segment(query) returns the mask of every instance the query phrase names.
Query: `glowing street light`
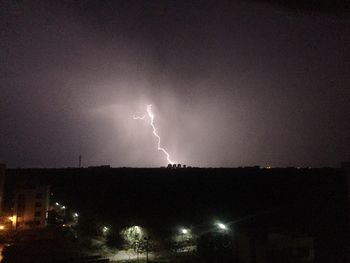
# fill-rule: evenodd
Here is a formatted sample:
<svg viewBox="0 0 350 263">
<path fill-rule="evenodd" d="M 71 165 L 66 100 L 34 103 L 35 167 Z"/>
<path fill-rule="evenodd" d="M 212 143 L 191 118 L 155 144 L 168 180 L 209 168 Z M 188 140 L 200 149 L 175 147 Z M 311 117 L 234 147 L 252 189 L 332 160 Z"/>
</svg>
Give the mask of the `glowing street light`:
<svg viewBox="0 0 350 263">
<path fill-rule="evenodd" d="M 177 243 L 178 242 L 182 243 L 183 247 L 185 244 L 185 242 L 190 242 L 188 241 L 192 240 L 193 236 L 192 237 L 191 229 L 187 228 L 180 228 L 179 230 L 179 234 L 175 236 L 174 237 Z"/>
<path fill-rule="evenodd" d="M 130 228 L 134 228 L 135 232 L 135 233 L 140 234 L 142 233 L 141 227 L 137 226 L 134 226 Z"/>
<path fill-rule="evenodd" d="M 228 229 L 228 227 L 224 224 L 220 222 L 217 222 L 216 225 L 220 230 L 227 231 Z"/>
<path fill-rule="evenodd" d="M 221 223 L 219 223 L 218 226 L 220 229 L 226 230 L 227 229 L 226 225 L 225 225 Z"/>
<path fill-rule="evenodd" d="M 105 226 L 102 228 L 102 232 L 105 234 L 108 232 L 109 228 Z"/>
<path fill-rule="evenodd" d="M 182 230 L 181 228 L 181 233 L 184 234 L 188 234 L 189 232 L 189 230 L 184 228 Z"/>
</svg>

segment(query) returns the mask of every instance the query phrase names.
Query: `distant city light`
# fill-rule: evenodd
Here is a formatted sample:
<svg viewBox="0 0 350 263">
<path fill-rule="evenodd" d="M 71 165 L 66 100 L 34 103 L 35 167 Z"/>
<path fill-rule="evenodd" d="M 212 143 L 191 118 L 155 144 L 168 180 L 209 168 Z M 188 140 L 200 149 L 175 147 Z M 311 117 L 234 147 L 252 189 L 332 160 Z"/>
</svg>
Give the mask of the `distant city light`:
<svg viewBox="0 0 350 263">
<path fill-rule="evenodd" d="M 63 209 L 66 209 L 66 207 L 64 206 L 60 207 Z"/>
<path fill-rule="evenodd" d="M 78 217 L 79 216 L 78 213 L 73 213 L 73 217 Z"/>
<path fill-rule="evenodd" d="M 59 206 L 59 203 L 57 202 L 54 204 L 57 206 Z"/>
<path fill-rule="evenodd" d="M 102 229 L 103 233 L 105 233 L 110 229 L 108 227 L 104 226 Z"/>
</svg>

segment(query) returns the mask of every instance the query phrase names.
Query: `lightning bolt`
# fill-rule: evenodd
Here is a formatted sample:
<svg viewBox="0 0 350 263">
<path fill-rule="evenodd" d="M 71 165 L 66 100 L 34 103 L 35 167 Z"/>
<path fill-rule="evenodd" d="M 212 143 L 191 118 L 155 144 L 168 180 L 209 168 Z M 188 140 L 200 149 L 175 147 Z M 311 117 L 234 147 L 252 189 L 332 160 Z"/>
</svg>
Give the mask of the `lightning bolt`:
<svg viewBox="0 0 350 263">
<path fill-rule="evenodd" d="M 158 150 L 163 152 L 169 164 L 174 164 L 174 161 L 171 160 L 170 155 L 165 149 L 166 148 L 161 147 L 161 139 L 157 132 L 157 130 L 154 124 L 154 119 L 155 117 L 152 111 L 152 104 L 148 104 L 146 109 L 148 116 L 150 120 L 150 125 L 152 128 L 153 135 L 157 138 L 157 148 Z M 146 115 L 140 116 L 135 116 L 134 114 L 133 119 L 136 120 L 144 120 L 146 117 Z"/>
</svg>

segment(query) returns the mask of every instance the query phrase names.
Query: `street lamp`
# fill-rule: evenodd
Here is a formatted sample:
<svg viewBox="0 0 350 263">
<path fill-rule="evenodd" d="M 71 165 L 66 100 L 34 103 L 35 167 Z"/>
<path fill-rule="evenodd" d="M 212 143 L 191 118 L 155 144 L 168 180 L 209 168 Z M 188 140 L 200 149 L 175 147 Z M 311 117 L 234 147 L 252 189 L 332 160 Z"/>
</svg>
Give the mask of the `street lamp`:
<svg viewBox="0 0 350 263">
<path fill-rule="evenodd" d="M 104 226 L 103 226 L 101 230 L 102 234 L 101 236 L 104 238 L 106 238 L 108 236 L 110 229 L 108 227 Z"/>
<path fill-rule="evenodd" d="M 181 233 L 184 234 L 188 234 L 189 230 L 184 228 L 182 230 L 181 228 Z"/>
<path fill-rule="evenodd" d="M 227 225 L 224 224 L 220 222 L 217 222 L 216 225 L 219 229 L 220 230 L 225 231 L 229 230 L 228 229 Z"/>
<path fill-rule="evenodd" d="M 103 233 L 107 233 L 109 229 L 108 227 L 104 226 L 102 229 Z"/>
<path fill-rule="evenodd" d="M 187 245 L 187 241 L 188 242 L 192 239 L 191 230 L 187 228 L 182 228 L 180 229 L 179 229 L 180 234 L 179 238 L 181 243 L 181 245 L 183 248 Z"/>
</svg>

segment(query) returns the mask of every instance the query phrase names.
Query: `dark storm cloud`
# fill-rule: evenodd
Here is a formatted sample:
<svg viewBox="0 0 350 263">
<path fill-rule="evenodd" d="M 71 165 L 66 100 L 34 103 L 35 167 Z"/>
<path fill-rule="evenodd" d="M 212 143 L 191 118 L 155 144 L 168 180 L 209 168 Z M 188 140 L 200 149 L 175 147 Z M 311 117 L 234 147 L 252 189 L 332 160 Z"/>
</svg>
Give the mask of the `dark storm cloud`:
<svg viewBox="0 0 350 263">
<path fill-rule="evenodd" d="M 12 166 L 76 166 L 79 154 L 83 154 L 83 165 L 110 164 L 116 166 L 154 166 L 165 165 L 164 156 L 155 150 L 156 142 L 147 123 L 132 120 L 133 113 L 142 114 L 148 103 L 152 103 L 163 145 L 177 161 L 191 165 L 208 166 L 226 166 L 249 165 L 310 166 L 333 165 L 350 158 L 350 139 L 348 133 L 350 127 L 349 104 L 350 29 L 348 20 L 326 15 L 313 16 L 306 13 L 295 13 L 265 4 L 224 1 L 219 4 L 213 2 L 145 1 L 56 1 L 50 2 L 4 1 L 1 10 L 1 38 L 0 159 Z"/>
</svg>

